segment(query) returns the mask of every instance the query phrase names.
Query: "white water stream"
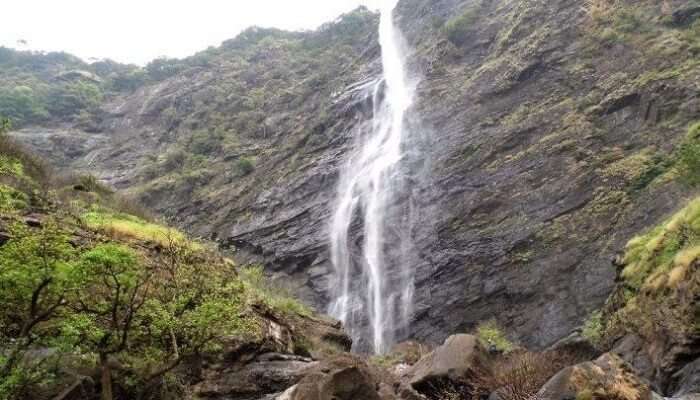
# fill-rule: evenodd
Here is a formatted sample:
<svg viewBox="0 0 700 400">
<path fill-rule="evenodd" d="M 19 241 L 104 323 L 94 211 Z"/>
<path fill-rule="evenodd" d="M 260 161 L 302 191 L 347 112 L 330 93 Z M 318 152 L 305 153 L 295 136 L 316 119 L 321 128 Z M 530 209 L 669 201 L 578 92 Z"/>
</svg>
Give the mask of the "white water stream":
<svg viewBox="0 0 700 400">
<path fill-rule="evenodd" d="M 344 323 L 356 342 L 365 339 L 374 352 L 380 354 L 386 352 L 392 344 L 395 331 L 406 325 L 411 312 L 413 289 L 412 275 L 407 264 L 400 262 L 389 278 L 388 263 L 397 264 L 395 260 L 387 260 L 386 247 L 402 245 L 388 242 L 386 232 L 391 229 L 388 208 L 395 204 L 395 185 L 398 180 L 405 126 L 405 115 L 413 101 L 413 89 L 407 79 L 401 34 L 394 23 L 393 12 L 398 0 L 383 0 L 379 29 L 383 76 L 372 88 L 373 113 L 370 132 L 342 170 L 339 191 L 330 230 L 331 258 L 336 273 L 329 313 Z M 353 222 L 361 220 L 361 249 L 357 249 L 356 238 L 352 237 Z"/>
</svg>

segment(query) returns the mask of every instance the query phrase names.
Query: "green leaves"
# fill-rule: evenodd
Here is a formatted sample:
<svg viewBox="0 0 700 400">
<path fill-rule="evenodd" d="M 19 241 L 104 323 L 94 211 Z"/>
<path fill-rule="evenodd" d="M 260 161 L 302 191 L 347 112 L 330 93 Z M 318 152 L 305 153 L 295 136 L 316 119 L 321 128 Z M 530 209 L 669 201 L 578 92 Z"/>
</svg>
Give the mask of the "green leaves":
<svg viewBox="0 0 700 400">
<path fill-rule="evenodd" d="M 69 242 L 69 237 L 52 221 L 46 221 L 41 229 L 32 229 L 22 224 L 15 224 L 11 230 L 12 239 L 0 248 L 0 301 L 8 311 L 2 314 L 0 318 L 6 318 L 16 321 L 22 321 L 20 330 L 26 330 L 50 319 L 63 302 L 67 292 L 76 288 L 70 277 L 76 265 L 74 261 L 75 251 Z"/>
<path fill-rule="evenodd" d="M 678 166 L 682 179 L 687 183 L 692 186 L 700 185 L 700 122 L 691 126 L 685 141 L 681 145 L 678 151 Z"/>
</svg>

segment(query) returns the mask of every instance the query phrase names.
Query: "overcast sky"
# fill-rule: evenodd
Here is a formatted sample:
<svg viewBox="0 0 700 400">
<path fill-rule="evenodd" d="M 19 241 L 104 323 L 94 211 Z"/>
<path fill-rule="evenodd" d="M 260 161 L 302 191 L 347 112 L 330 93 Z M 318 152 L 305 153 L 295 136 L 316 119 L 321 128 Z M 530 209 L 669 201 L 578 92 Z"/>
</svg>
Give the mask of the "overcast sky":
<svg viewBox="0 0 700 400">
<path fill-rule="evenodd" d="M 184 57 L 233 37 L 248 26 L 255 25 L 297 30 L 313 28 L 363 4 L 375 10 L 380 0 L 2 0 L 0 28 L 0 45 L 16 48 L 49 51 L 66 51 L 88 60 L 92 58 L 110 58 L 117 61 L 143 64 L 158 56 Z"/>
</svg>

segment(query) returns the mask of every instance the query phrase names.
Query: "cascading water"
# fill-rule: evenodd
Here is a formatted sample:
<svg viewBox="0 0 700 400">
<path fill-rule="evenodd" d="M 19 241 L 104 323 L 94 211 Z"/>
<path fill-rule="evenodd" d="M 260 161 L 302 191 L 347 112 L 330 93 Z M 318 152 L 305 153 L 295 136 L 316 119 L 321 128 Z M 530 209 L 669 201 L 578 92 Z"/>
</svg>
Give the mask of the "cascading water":
<svg viewBox="0 0 700 400">
<path fill-rule="evenodd" d="M 402 37 L 393 20 L 393 11 L 398 0 L 384 0 L 381 9 L 379 36 L 382 57 L 383 77 L 371 85 L 373 112 L 370 131 L 341 173 L 340 188 L 330 231 L 331 247 L 331 260 L 336 272 L 333 298 L 329 312 L 344 323 L 356 342 L 364 339 L 376 354 L 385 352 L 392 343 L 396 331 L 407 325 L 411 312 L 413 289 L 412 273 L 407 263 L 387 259 L 387 247 L 399 247 L 405 244 L 389 242 L 387 231 L 392 230 L 392 208 L 396 203 L 396 194 L 401 172 L 400 168 L 405 127 L 405 115 L 412 103 L 413 89 L 407 79 L 402 48 Z M 359 248 L 354 234 L 362 238 L 362 244 Z M 352 229 L 359 219 L 362 230 Z"/>
</svg>

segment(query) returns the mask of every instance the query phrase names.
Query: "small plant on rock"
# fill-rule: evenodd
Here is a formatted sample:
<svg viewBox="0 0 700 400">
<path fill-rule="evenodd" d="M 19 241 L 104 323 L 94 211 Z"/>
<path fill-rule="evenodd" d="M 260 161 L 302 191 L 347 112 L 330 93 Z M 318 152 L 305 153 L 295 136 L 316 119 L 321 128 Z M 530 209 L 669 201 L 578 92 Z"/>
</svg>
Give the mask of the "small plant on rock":
<svg viewBox="0 0 700 400">
<path fill-rule="evenodd" d="M 477 336 L 481 344 L 488 349 L 494 349 L 499 352 L 508 353 L 512 351 L 515 347 L 511 341 L 509 341 L 495 320 L 491 320 L 481 324 L 477 328 Z"/>
</svg>

